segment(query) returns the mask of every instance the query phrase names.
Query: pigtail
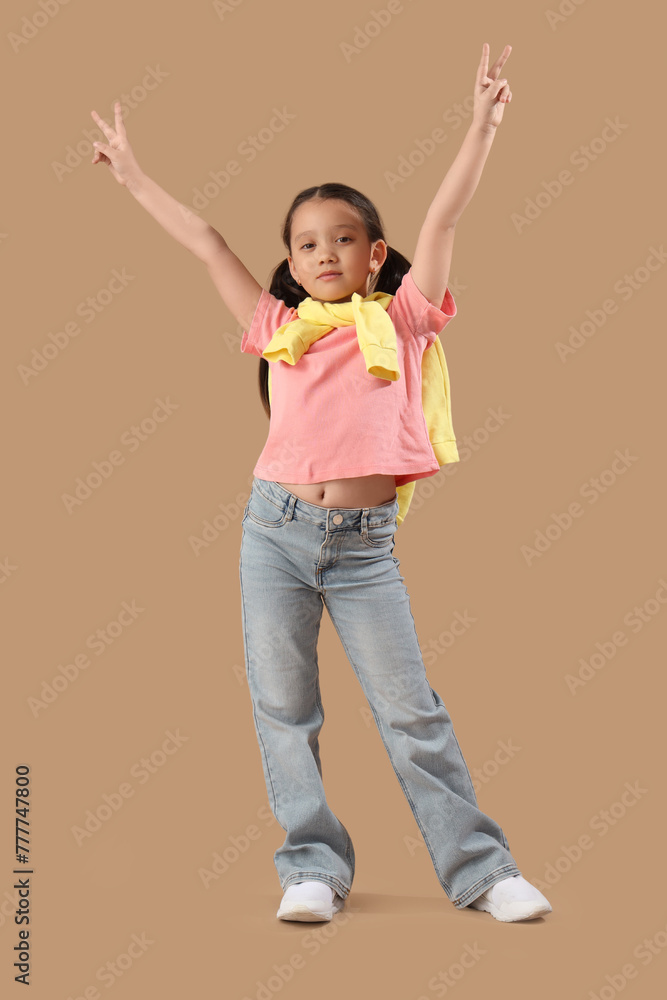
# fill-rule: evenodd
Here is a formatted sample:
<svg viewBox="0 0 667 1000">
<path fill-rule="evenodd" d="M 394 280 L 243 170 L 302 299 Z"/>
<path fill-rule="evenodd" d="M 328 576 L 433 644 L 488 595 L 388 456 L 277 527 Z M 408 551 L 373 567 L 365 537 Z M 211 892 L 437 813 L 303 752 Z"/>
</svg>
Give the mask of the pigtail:
<svg viewBox="0 0 667 1000">
<path fill-rule="evenodd" d="M 375 276 L 374 280 L 369 287 L 369 294 L 379 290 L 395 296 L 404 276 L 411 267 L 411 262 L 396 249 L 388 245 L 386 260 Z"/>
<path fill-rule="evenodd" d="M 269 292 L 277 298 L 282 300 L 290 308 L 298 308 L 299 303 L 307 297 L 307 293 L 304 288 L 295 281 L 289 268 L 288 259 L 284 258 L 276 267 L 270 277 Z M 269 364 L 265 357 L 259 357 L 258 384 L 261 403 L 269 419 L 271 414 L 268 386 Z"/>
</svg>

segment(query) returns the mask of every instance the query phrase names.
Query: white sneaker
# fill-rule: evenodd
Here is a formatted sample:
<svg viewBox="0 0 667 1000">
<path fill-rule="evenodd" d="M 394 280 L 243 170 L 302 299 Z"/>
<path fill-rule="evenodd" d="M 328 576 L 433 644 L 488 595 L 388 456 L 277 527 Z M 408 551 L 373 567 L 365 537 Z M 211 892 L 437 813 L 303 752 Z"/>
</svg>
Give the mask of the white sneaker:
<svg viewBox="0 0 667 1000">
<path fill-rule="evenodd" d="M 494 918 L 506 922 L 530 919 L 547 914 L 552 911 L 551 905 L 544 895 L 521 875 L 515 875 L 497 882 L 468 905 L 474 908 L 491 913 Z"/>
<path fill-rule="evenodd" d="M 279 908 L 276 915 L 279 919 L 301 921 L 327 921 L 332 919 L 334 913 L 342 908 L 344 901 L 329 885 L 319 880 L 310 880 L 291 884 L 285 891 Z"/>
</svg>

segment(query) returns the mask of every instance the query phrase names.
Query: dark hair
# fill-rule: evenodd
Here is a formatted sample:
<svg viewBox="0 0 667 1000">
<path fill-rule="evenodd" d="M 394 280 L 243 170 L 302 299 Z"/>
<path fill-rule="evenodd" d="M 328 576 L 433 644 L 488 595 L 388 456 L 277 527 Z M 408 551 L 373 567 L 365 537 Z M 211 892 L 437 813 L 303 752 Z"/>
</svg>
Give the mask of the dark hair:
<svg viewBox="0 0 667 1000">
<path fill-rule="evenodd" d="M 367 197 L 357 190 L 345 184 L 332 182 L 305 188 L 297 194 L 287 212 L 281 231 L 282 240 L 287 250 L 291 252 L 290 239 L 292 222 L 295 211 L 302 203 L 315 198 L 326 200 L 334 199 L 345 201 L 358 211 L 371 243 L 381 239 L 385 241 L 384 228 L 377 209 Z M 387 246 L 387 256 L 383 265 L 374 275 L 369 286 L 369 295 L 378 290 L 394 295 L 412 263 L 395 248 Z M 296 308 L 308 295 L 307 291 L 293 279 L 286 256 L 276 267 L 271 274 L 269 290 L 272 295 L 283 300 L 288 307 Z M 261 401 L 266 412 L 270 418 L 270 405 L 268 393 L 268 380 L 269 364 L 265 357 L 259 357 L 259 388 Z"/>
</svg>

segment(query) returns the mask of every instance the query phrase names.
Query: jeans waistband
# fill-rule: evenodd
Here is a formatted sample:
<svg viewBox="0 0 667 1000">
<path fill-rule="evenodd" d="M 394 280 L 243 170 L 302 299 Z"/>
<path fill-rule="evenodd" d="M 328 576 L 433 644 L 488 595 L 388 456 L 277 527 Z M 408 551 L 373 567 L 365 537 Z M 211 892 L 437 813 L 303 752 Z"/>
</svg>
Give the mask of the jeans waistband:
<svg viewBox="0 0 667 1000">
<path fill-rule="evenodd" d="M 396 520 L 399 507 L 398 493 L 390 500 L 381 505 L 359 508 L 337 507 L 324 507 L 304 501 L 275 481 L 264 480 L 254 476 L 252 488 L 260 491 L 266 498 L 286 509 L 286 520 L 295 519 L 304 520 L 321 526 L 328 531 L 340 528 L 362 528 L 383 525 Z"/>
</svg>

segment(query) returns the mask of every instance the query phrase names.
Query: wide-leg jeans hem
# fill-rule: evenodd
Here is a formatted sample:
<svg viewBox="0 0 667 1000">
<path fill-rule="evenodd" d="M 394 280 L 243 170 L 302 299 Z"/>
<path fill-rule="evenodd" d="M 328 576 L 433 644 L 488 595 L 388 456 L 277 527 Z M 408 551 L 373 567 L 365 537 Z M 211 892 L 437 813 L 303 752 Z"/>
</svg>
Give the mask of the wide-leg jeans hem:
<svg viewBox="0 0 667 1000">
<path fill-rule="evenodd" d="M 476 882 L 460 896 L 452 901 L 456 908 L 464 908 L 493 885 L 502 880 L 521 874 L 517 866 L 513 864 L 508 864 L 494 870 Z"/>
<path fill-rule="evenodd" d="M 304 881 L 321 881 L 328 885 L 340 896 L 345 900 L 350 892 L 350 887 L 346 886 L 338 877 L 332 874 L 319 871 L 304 870 L 291 873 L 281 883 L 281 887 L 283 892 L 291 885 L 297 882 Z"/>
</svg>

